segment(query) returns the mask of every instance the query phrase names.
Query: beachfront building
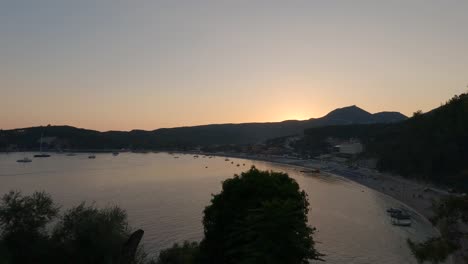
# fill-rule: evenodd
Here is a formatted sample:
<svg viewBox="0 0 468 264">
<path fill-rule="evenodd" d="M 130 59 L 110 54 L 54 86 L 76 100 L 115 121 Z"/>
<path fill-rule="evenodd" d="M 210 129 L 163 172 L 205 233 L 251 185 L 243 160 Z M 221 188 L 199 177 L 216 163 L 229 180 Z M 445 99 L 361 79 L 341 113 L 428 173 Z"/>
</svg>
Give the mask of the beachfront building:
<svg viewBox="0 0 468 264">
<path fill-rule="evenodd" d="M 337 152 L 341 154 L 350 155 L 356 155 L 362 153 L 364 149 L 363 145 L 359 142 L 355 141 L 352 141 L 348 142 L 344 142 L 340 144 L 335 146 L 334 149 Z"/>
</svg>

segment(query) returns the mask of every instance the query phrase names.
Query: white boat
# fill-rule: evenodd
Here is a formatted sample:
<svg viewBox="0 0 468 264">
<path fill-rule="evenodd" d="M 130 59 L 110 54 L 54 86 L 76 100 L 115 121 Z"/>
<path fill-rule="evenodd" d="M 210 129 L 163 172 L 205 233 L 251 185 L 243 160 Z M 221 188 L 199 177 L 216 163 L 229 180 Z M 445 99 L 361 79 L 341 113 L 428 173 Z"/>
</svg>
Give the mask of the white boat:
<svg viewBox="0 0 468 264">
<path fill-rule="evenodd" d="M 17 162 L 22 163 L 27 163 L 32 162 L 32 160 L 26 157 L 22 158 L 24 159 L 17 160 Z"/>
<path fill-rule="evenodd" d="M 407 211 L 399 209 L 398 209 L 391 208 L 386 211 L 390 214 L 392 224 L 398 226 L 411 226 L 412 222 L 411 216 L 410 215 Z"/>
</svg>

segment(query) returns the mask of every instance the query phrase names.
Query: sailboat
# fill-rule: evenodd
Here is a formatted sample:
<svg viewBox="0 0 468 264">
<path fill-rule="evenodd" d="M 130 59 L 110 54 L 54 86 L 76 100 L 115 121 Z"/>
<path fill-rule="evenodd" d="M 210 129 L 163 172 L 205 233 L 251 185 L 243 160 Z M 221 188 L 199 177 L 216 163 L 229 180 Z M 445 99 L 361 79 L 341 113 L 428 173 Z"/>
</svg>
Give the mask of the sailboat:
<svg viewBox="0 0 468 264">
<path fill-rule="evenodd" d="M 35 156 L 33 157 L 39 158 L 43 158 L 50 157 L 50 155 L 42 152 L 43 135 L 44 134 L 41 134 L 40 143 L 40 154 L 33 155 Z"/>
</svg>

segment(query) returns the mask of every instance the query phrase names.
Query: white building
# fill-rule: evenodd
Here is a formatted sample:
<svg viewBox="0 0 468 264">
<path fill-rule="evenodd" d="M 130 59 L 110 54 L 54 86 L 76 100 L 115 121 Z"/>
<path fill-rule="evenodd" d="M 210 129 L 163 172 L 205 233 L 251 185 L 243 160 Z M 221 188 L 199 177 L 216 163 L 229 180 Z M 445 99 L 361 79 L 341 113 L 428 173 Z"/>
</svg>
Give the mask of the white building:
<svg viewBox="0 0 468 264">
<path fill-rule="evenodd" d="M 351 142 L 347 143 L 343 143 L 339 145 L 335 146 L 335 150 L 342 154 L 355 155 L 360 153 L 363 152 L 364 147 L 363 146 L 360 142 Z"/>
</svg>

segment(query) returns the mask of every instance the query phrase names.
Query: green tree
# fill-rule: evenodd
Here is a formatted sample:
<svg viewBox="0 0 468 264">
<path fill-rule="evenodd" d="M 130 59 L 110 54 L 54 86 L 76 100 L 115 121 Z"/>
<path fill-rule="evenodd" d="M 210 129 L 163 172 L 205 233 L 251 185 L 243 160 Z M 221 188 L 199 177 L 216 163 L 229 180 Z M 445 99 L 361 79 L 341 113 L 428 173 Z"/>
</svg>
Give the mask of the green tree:
<svg viewBox="0 0 468 264">
<path fill-rule="evenodd" d="M 73 263 L 113 263 L 128 264 L 129 262 L 137 264 L 146 262 L 146 254 L 138 246 L 144 231 L 139 230 L 130 237 L 130 232 L 125 211 L 117 207 L 99 209 L 93 206 L 88 206 L 83 203 L 69 210 L 55 222 L 55 226 L 51 226 L 59 212 L 59 207 L 55 205 L 50 195 L 43 192 L 36 192 L 28 196 L 24 196 L 19 192 L 12 191 L 2 197 L 0 201 L 0 264 L 6 263 L 10 264 L 49 263 Z"/>
<path fill-rule="evenodd" d="M 243 263 L 286 263 L 293 264 L 306 263 L 312 259 L 320 259 L 321 254 L 315 250 L 313 237 L 314 229 L 307 225 L 308 204 L 307 194 L 299 189 L 297 182 L 284 173 L 261 171 L 252 166 L 250 170 L 223 182 L 221 193 L 213 196 L 211 205 L 205 208 L 203 221 L 205 237 L 200 245 L 200 263 L 214 263 L 218 264 Z"/>
<path fill-rule="evenodd" d="M 121 252 L 121 247 L 129 237 L 130 231 L 127 221 L 127 216 L 126 212 L 118 207 L 112 207 L 99 209 L 92 205 L 87 205 L 81 202 L 81 204 L 67 211 L 60 219 L 53 231 L 52 238 L 57 248 L 58 255 L 56 258 L 65 262 L 70 259 L 74 259 L 74 263 L 117 263 L 119 257 Z"/>
<path fill-rule="evenodd" d="M 160 252 L 158 260 L 155 264 L 194 264 L 198 255 L 199 251 L 199 247 L 198 243 L 185 241 L 182 245 L 176 243 L 170 248 L 163 250 Z"/>
<path fill-rule="evenodd" d="M 413 113 L 413 117 L 419 117 L 423 115 L 424 114 L 422 110 L 417 110 L 417 111 Z"/>
<path fill-rule="evenodd" d="M 3 249 L 0 250 L 3 254 L 3 261 L 15 263 L 33 263 L 42 262 L 48 256 L 49 252 L 48 248 L 49 240 L 46 230 L 46 225 L 57 216 L 59 209 L 54 203 L 50 196 L 43 192 L 36 192 L 29 196 L 24 196 L 19 192 L 11 191 L 3 196 L 0 202 L 0 228 L 1 240 L 0 244 Z"/>
</svg>

